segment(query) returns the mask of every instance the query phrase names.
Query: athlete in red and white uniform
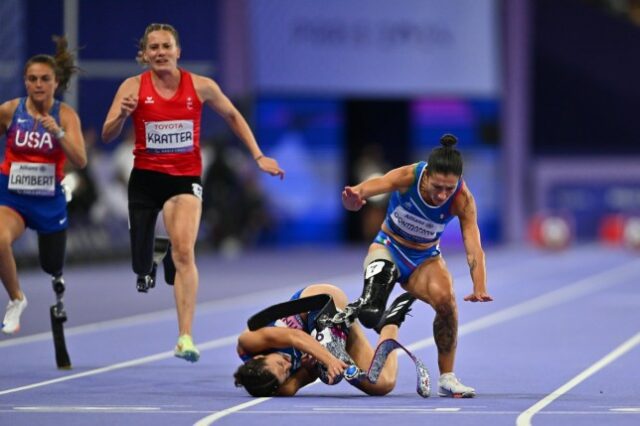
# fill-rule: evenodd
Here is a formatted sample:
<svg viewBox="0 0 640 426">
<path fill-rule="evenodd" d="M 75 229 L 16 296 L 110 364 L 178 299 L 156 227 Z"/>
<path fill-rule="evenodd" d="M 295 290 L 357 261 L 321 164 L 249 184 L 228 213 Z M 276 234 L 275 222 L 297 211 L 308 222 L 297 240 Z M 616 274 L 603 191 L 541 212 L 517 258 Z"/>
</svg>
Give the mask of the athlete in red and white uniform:
<svg viewBox="0 0 640 426">
<path fill-rule="evenodd" d="M 177 64 L 181 53 L 178 32 L 169 24 L 150 24 L 140 42 L 139 61 L 149 67 L 149 71 L 125 80 L 118 89 L 103 126 L 102 137 L 107 142 L 114 140 L 121 132 L 126 119 L 132 115 L 136 134 L 134 167 L 129 182 L 129 212 L 133 268 L 138 277 L 137 287 L 141 291 L 146 291 L 153 268 L 153 233 L 157 214 L 162 211 L 165 225 L 171 244 L 171 258 L 175 266 L 174 292 L 178 316 L 179 338 L 175 350 L 175 356 L 194 362 L 199 359 L 199 353 L 191 338 L 198 283 L 194 249 L 201 216 L 202 201 L 200 144 L 200 114 L 203 103 L 222 116 L 245 145 L 262 171 L 283 178 L 285 173 L 274 159 L 264 156 L 246 121 L 212 79 L 181 70 Z"/>
<path fill-rule="evenodd" d="M 147 71 L 140 76 L 140 82 L 138 94 L 138 104 L 132 115 L 134 122 L 135 137 L 134 158 L 134 168 L 148 170 L 176 176 L 201 176 L 202 170 L 202 164 L 200 148 L 200 127 L 202 104 L 196 91 L 191 73 L 179 68 L 179 85 L 174 95 L 169 99 L 162 97 L 154 87 L 152 71 Z"/>
</svg>

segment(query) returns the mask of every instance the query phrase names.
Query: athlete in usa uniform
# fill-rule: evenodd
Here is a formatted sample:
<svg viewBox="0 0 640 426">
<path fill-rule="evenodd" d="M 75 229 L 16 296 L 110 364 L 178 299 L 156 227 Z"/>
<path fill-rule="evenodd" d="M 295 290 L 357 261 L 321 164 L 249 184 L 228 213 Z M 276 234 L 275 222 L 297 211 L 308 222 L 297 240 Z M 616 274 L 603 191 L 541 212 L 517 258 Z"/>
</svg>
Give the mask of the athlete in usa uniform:
<svg viewBox="0 0 640 426">
<path fill-rule="evenodd" d="M 55 95 L 63 93 L 75 68 L 72 55 L 68 52 L 65 38 L 54 38 L 58 47 L 55 56 L 37 55 L 28 60 L 24 68 L 24 81 L 28 96 L 7 101 L 0 106 L 0 134 L 6 134 L 6 145 L 4 159 L 0 167 L 0 277 L 10 299 L 4 317 L 2 331 L 7 334 L 16 333 L 20 327 L 20 315 L 27 305 L 27 300 L 19 285 L 16 265 L 12 250 L 13 244 L 29 227 L 38 233 L 40 264 L 45 272 L 52 276 L 52 283 L 60 301 L 64 292 L 64 286 L 62 277 L 66 243 L 67 215 L 66 200 L 61 185 L 64 174 L 64 165 L 67 158 L 74 167 L 83 168 L 87 162 L 85 146 L 78 115 L 72 107 L 55 99 Z"/>
<path fill-rule="evenodd" d="M 434 338 L 438 349 L 438 363 L 440 374 L 438 394 L 445 397 L 475 397 L 475 389 L 461 384 L 453 372 L 457 344 L 458 316 L 452 278 L 440 253 L 439 242 L 443 231 L 454 216 L 459 219 L 474 291 L 463 299 L 472 302 L 487 302 L 492 300 L 486 289 L 486 272 L 484 254 L 481 244 L 475 200 L 462 179 L 463 162 L 459 151 L 454 147 L 458 140 L 452 135 L 444 135 L 441 139 L 441 146 L 431 151 L 428 161 L 397 168 L 380 177 L 371 178 L 355 186 L 346 186 L 342 194 L 343 205 L 347 210 L 357 211 L 366 203 L 366 199 L 384 193 L 391 193 L 387 214 L 380 231 L 370 246 L 364 263 L 365 273 L 365 283 L 361 297 L 365 303 L 358 317 L 363 324 L 370 328 L 376 327 L 395 282 L 399 281 L 405 290 L 431 306 L 436 313 L 433 325 Z"/>
<path fill-rule="evenodd" d="M 154 226 L 158 215 L 161 210 L 171 245 L 171 258 L 175 266 L 174 290 L 178 319 L 178 341 L 174 353 L 178 357 L 194 362 L 199 359 L 199 353 L 191 338 L 198 283 L 198 276 L 194 249 L 201 216 L 202 192 L 201 179 L 202 165 L 200 151 L 200 121 L 202 106 L 206 105 L 221 115 L 245 145 L 262 171 L 283 178 L 285 173 L 274 159 L 264 156 L 246 121 L 212 79 L 192 73 L 178 67 L 177 63 L 181 53 L 178 32 L 170 24 L 149 24 L 141 40 L 138 60 L 150 70 L 127 79 L 120 85 L 103 125 L 102 138 L 107 142 L 114 140 L 121 132 L 127 117 L 132 116 L 135 129 L 134 165 L 129 182 L 129 215 L 133 270 L 137 275 L 138 290 L 145 288 L 153 269 Z"/>
</svg>

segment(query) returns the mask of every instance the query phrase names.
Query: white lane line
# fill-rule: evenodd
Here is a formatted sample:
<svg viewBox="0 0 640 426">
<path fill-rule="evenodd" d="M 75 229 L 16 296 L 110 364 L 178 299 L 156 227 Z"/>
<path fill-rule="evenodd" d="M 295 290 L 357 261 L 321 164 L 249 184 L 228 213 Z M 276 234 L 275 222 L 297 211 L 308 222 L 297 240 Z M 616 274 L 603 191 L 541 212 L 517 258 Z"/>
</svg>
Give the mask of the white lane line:
<svg viewBox="0 0 640 426">
<path fill-rule="evenodd" d="M 314 407 L 311 411 L 323 412 L 330 411 L 328 412 L 353 413 L 359 412 L 372 413 L 386 413 L 409 412 L 457 412 L 462 409 L 458 407 L 446 408 L 422 408 L 400 407 L 393 408 L 369 407 L 331 407 L 327 408 L 321 407 Z"/>
<path fill-rule="evenodd" d="M 287 297 L 305 285 L 297 285 L 255 292 L 248 294 L 201 303 L 197 305 L 197 317 L 204 314 L 227 311 L 257 304 L 263 304 L 265 300 L 269 300 L 279 297 L 283 294 Z M 71 327 L 64 327 L 66 337 L 113 329 L 147 324 L 165 320 L 175 320 L 175 308 L 169 308 L 163 310 L 120 318 Z M 51 340 L 51 332 L 43 332 L 23 337 L 12 337 L 0 342 L 0 348 Z M 361 285 L 362 273 L 355 273 L 336 276 L 314 282 L 339 283 L 354 283 L 347 285 L 343 284 L 339 285 L 343 290 L 347 286 Z M 508 276 L 514 269 L 519 270 L 526 267 L 521 263 L 517 265 L 503 265 L 495 275 Z M 456 276 L 453 282 L 458 282 L 469 278 L 467 273 L 462 276 Z M 538 258 L 529 258 L 525 264 L 539 262 Z"/>
<path fill-rule="evenodd" d="M 568 301 L 609 287 L 618 284 L 626 278 L 636 276 L 640 267 L 640 261 L 634 261 L 580 280 L 574 283 L 513 306 L 464 324 L 459 327 L 458 335 L 461 336 L 526 315 L 552 307 Z M 407 346 L 408 349 L 413 351 L 434 345 L 434 339 L 431 337 Z"/>
<path fill-rule="evenodd" d="M 7 409 L 0 408 L 0 413 L 30 412 L 35 413 L 87 413 L 104 414 L 108 413 L 129 414 L 194 414 L 203 415 L 211 412 L 207 410 L 200 410 L 153 407 L 116 407 L 112 408 L 73 406 L 66 407 L 50 406 L 18 406 Z M 456 408 L 417 408 L 402 410 L 405 414 L 444 414 L 460 416 L 491 415 L 507 415 L 512 417 L 521 411 L 493 410 L 488 411 L 484 410 L 470 409 L 465 405 L 463 411 L 462 407 Z M 309 409 L 263 410 L 241 411 L 237 414 L 254 416 L 269 415 L 329 415 L 347 413 L 354 413 L 350 408 L 335 408 L 335 410 L 321 410 L 315 407 Z M 638 415 L 639 411 L 620 412 L 582 411 L 545 411 L 544 415 L 558 415 L 578 417 L 583 416 L 602 416 L 606 419 L 617 418 L 623 414 Z M 361 410 L 360 412 L 395 415 L 400 410 L 374 408 L 367 411 Z"/>
<path fill-rule="evenodd" d="M 0 396 L 41 387 L 81 378 L 118 370 L 157 361 L 170 358 L 174 356 L 173 350 L 131 360 L 83 372 L 31 384 L 18 387 L 0 390 Z M 236 343 L 237 339 L 237 335 L 233 335 L 209 341 L 198 345 L 201 352 L 207 350 Z"/>
<path fill-rule="evenodd" d="M 34 412 L 59 413 L 80 412 L 118 413 L 143 412 L 158 411 L 163 409 L 160 407 L 148 407 L 140 406 L 136 407 L 132 406 L 17 406 L 13 408 L 15 411 Z"/>
<path fill-rule="evenodd" d="M 523 412 L 516 418 L 516 426 L 531 426 L 531 421 L 532 417 L 554 401 L 588 378 L 620 357 L 640 343 L 640 332 L 629 339 L 602 358 L 569 381 Z"/>
<path fill-rule="evenodd" d="M 296 285 L 285 287 L 255 292 L 248 294 L 197 304 L 196 318 L 204 314 L 226 311 L 257 304 L 263 304 L 265 300 L 269 300 L 280 297 L 285 293 L 285 298 L 305 285 Z M 175 308 L 169 308 L 163 310 L 120 318 L 71 327 L 65 327 L 65 333 L 66 337 L 86 334 L 94 332 L 146 324 L 166 320 L 175 320 Z M 51 332 L 43 332 L 23 337 L 12 337 L 0 342 L 0 348 L 51 340 Z M 319 283 L 323 282 L 339 284 L 343 290 L 347 287 L 361 285 L 362 273 L 345 274 L 315 281 Z M 525 263 L 502 265 L 495 276 L 508 276 L 515 270 L 526 269 L 530 263 L 540 262 L 538 258 L 528 258 Z M 468 272 L 463 275 L 454 277 L 454 283 L 468 279 Z"/>
<path fill-rule="evenodd" d="M 531 313 L 536 311 L 614 284 L 620 282 L 620 274 L 628 270 L 636 271 L 630 267 L 634 267 L 640 262 L 636 261 L 598 274 L 589 278 L 578 281 L 574 284 L 513 307 L 502 310 L 490 315 L 471 322 L 460 327 L 459 334 L 467 334 L 516 317 Z M 173 353 L 169 351 L 132 360 L 80 373 L 70 375 L 29 385 L 4 390 L 0 391 L 0 395 L 13 393 L 107 372 L 152 362 L 173 357 Z M 258 398 L 258 399 L 217 412 L 200 420 L 195 424 L 202 425 L 207 425 L 218 419 L 245 408 L 267 401 L 272 398 Z M 199 349 L 204 350 L 234 344 L 238 336 L 234 335 L 199 344 Z M 412 351 L 433 345 L 433 338 L 428 338 L 406 346 Z M 614 275 L 615 280 L 608 282 L 610 273 Z M 526 309 L 531 304 L 535 304 L 536 309 Z M 559 298 L 560 302 L 555 301 L 554 298 Z M 578 288 L 584 286 L 585 290 Z"/>
<path fill-rule="evenodd" d="M 203 426 L 208 425 L 217 420 L 228 415 L 233 413 L 250 407 L 272 399 L 271 397 L 259 397 L 261 398 L 256 398 L 244 403 L 219 411 L 200 420 L 195 423 L 194 426 Z"/>
<path fill-rule="evenodd" d="M 263 291 L 202 303 L 197 305 L 197 316 L 214 312 L 221 312 L 257 304 L 263 304 L 265 300 L 269 300 L 284 294 L 289 295 L 303 287 L 299 285 Z M 175 320 L 175 308 L 169 308 L 164 310 L 143 314 L 136 315 L 78 326 L 65 328 L 65 336 L 79 335 L 123 327 L 128 327 L 146 324 L 164 320 Z M 11 338 L 0 342 L 0 348 L 8 347 L 43 341 L 48 341 L 52 338 L 50 332 L 43 332 L 27 336 Z M 328 282 L 348 280 L 354 280 L 355 274 L 332 277 Z M 361 279 L 361 274 L 357 274 L 357 280 Z"/>
<path fill-rule="evenodd" d="M 525 315 L 539 311 L 616 284 L 620 283 L 627 275 L 631 277 L 636 276 L 640 261 L 633 261 L 618 267 L 613 268 L 581 280 L 557 290 L 550 292 L 538 297 L 467 323 L 459 327 L 458 335 L 460 336 L 484 329 Z M 229 409 L 214 413 L 196 422 L 193 426 L 208 426 L 217 420 L 228 415 L 241 410 L 234 406 Z M 433 336 L 413 343 L 406 346 L 412 352 L 435 344 Z M 259 403 L 266 402 L 272 398 L 261 398 Z M 310 385 L 319 384 L 318 380 Z M 404 355 L 403 351 L 398 355 Z"/>
</svg>

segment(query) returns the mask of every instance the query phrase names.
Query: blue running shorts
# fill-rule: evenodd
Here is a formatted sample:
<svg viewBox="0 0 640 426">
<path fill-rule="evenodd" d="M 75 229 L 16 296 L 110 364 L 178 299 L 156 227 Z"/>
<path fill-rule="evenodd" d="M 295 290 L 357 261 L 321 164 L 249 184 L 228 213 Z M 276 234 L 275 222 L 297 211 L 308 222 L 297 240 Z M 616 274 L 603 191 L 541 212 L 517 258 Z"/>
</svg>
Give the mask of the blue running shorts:
<svg viewBox="0 0 640 426">
<path fill-rule="evenodd" d="M 52 196 L 43 196 L 29 195 L 8 191 L 8 176 L 0 173 L 0 205 L 9 207 L 17 212 L 23 218 L 26 226 L 40 233 L 46 234 L 60 231 L 68 228 L 67 206 L 65 196 L 59 181 L 55 186 L 55 194 Z"/>
<path fill-rule="evenodd" d="M 383 245 L 387 248 L 400 272 L 400 276 L 398 280 L 401 284 L 405 284 L 413 272 L 420 264 L 429 259 L 439 256 L 441 253 L 438 244 L 426 250 L 419 250 L 406 247 L 400 244 L 390 236 L 381 230 L 374 239 L 374 242 Z"/>
</svg>

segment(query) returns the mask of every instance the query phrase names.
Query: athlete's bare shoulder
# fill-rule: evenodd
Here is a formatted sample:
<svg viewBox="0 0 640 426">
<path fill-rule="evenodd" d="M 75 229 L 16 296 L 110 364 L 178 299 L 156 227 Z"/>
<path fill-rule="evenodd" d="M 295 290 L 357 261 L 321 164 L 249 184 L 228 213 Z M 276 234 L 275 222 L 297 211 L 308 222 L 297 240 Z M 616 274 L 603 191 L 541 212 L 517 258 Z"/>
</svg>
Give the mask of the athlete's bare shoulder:
<svg viewBox="0 0 640 426">
<path fill-rule="evenodd" d="M 20 100 L 20 98 L 16 98 L 7 101 L 1 104 L 0 105 L 0 129 L 6 130 L 10 123 L 16 110 Z"/>
<path fill-rule="evenodd" d="M 194 85 L 196 89 L 210 89 L 219 87 L 212 78 L 193 73 L 190 73 Z"/>
<path fill-rule="evenodd" d="M 4 102 L 0 104 L 0 108 L 3 112 L 7 110 L 15 110 L 17 107 L 19 103 L 21 98 L 15 98 Z"/>
<path fill-rule="evenodd" d="M 476 205 L 475 200 L 473 195 L 465 183 L 459 191 L 455 196 L 452 207 L 452 211 L 455 215 L 459 217 L 466 216 L 476 216 Z"/>
<path fill-rule="evenodd" d="M 142 74 L 138 74 L 138 75 L 133 76 L 126 79 L 122 82 L 120 86 L 120 90 L 128 90 L 126 91 L 136 90 L 136 92 L 139 88 L 141 83 L 141 78 Z"/>
<path fill-rule="evenodd" d="M 207 102 L 214 101 L 218 98 L 221 93 L 221 91 L 217 83 L 211 78 L 192 73 L 191 75 L 194 87 L 199 97 L 203 102 Z"/>
<path fill-rule="evenodd" d="M 67 118 L 75 120 L 79 120 L 79 116 L 76 110 L 70 105 L 64 102 L 60 102 L 60 117 L 66 121 Z"/>
<path fill-rule="evenodd" d="M 190 74 L 194 84 L 209 84 L 213 82 L 213 78 L 208 77 L 198 74 L 191 72 L 187 72 Z"/>
</svg>

